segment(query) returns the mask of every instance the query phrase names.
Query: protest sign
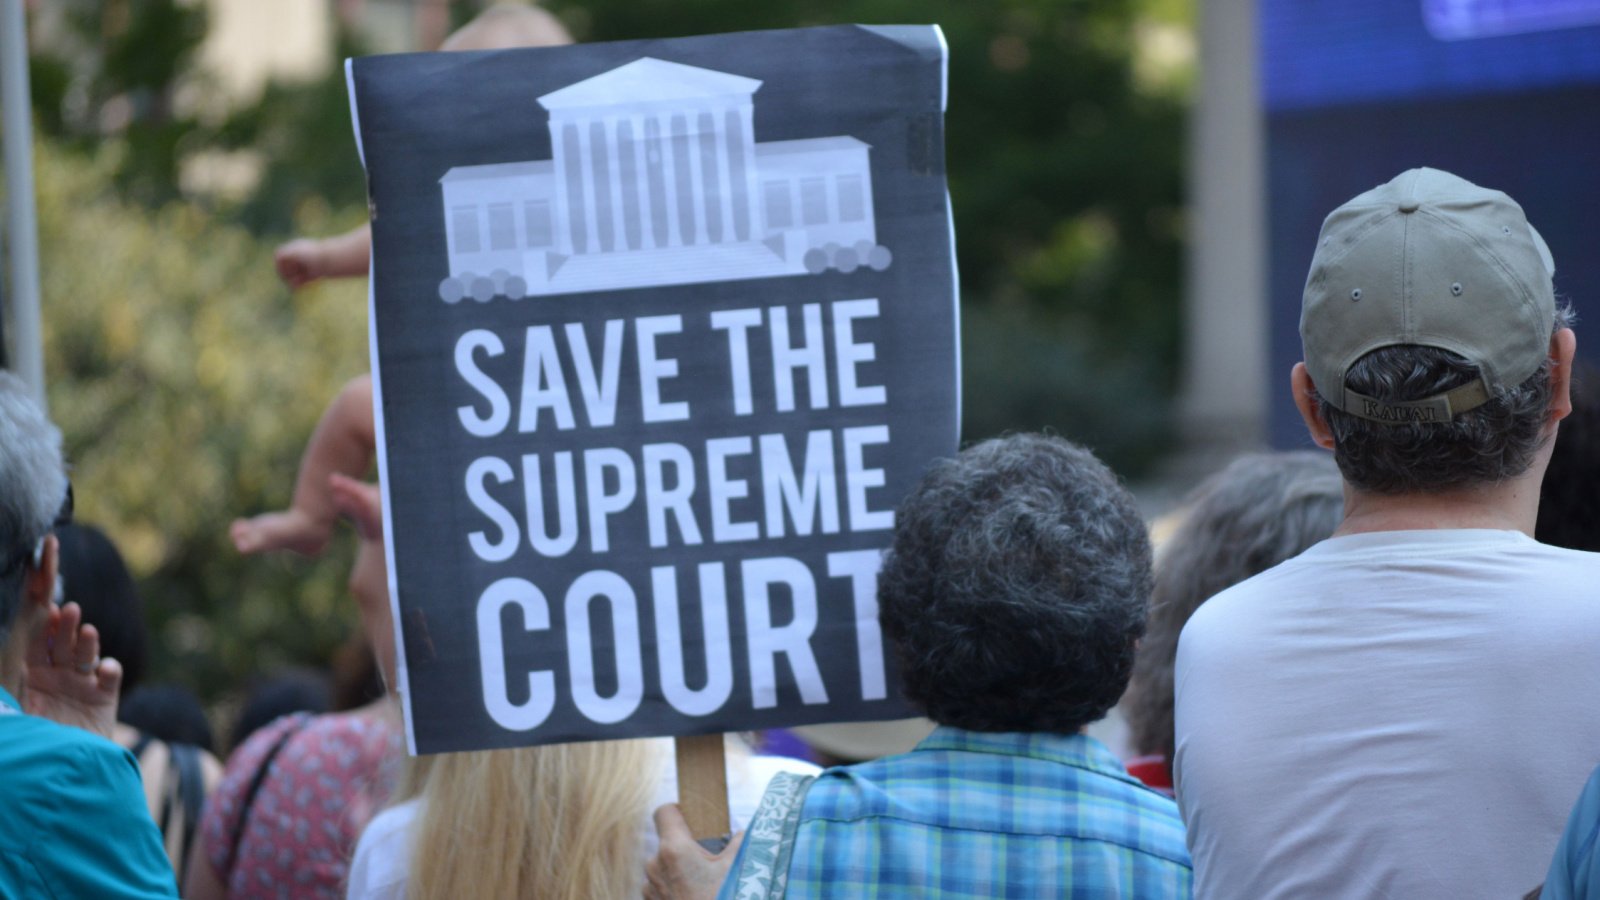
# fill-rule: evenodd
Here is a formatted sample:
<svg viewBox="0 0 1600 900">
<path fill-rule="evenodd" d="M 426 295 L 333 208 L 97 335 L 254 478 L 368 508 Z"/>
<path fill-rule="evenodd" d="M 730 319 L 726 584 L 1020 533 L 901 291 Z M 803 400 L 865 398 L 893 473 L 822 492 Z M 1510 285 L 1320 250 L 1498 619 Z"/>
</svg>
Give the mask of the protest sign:
<svg viewBox="0 0 1600 900">
<path fill-rule="evenodd" d="M 933 459 L 956 450 L 959 382 L 953 246 L 943 167 L 944 43 L 936 28 L 848 26 L 558 48 L 375 57 L 351 61 L 349 82 L 373 211 L 372 328 L 389 559 L 409 746 L 422 753 L 595 739 L 690 734 L 907 715 L 876 618 L 875 579 L 896 503 Z"/>
</svg>

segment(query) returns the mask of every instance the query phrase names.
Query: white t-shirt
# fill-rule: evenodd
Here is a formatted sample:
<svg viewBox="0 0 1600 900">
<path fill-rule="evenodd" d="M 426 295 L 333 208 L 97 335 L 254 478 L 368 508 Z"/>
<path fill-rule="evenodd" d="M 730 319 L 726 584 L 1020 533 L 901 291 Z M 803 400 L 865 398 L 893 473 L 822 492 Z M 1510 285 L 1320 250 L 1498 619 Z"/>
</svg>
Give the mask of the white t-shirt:
<svg viewBox="0 0 1600 900">
<path fill-rule="evenodd" d="M 1518 531 L 1438 530 L 1372 533 L 1334 538 L 1205 602 L 1183 630 L 1175 670 L 1177 792 L 1195 865 L 1196 898 L 1520 898 L 1541 882 L 1568 811 L 1600 757 L 1600 555 L 1542 546 Z"/>
<path fill-rule="evenodd" d="M 351 867 L 347 897 L 351 900 L 404 900 L 409 867 L 411 826 L 421 811 L 422 798 L 415 798 L 384 810 L 372 819 L 360 837 Z M 810 763 L 786 757 L 753 756 L 730 741 L 726 757 L 731 827 L 737 832 L 748 825 L 771 778 L 781 772 L 815 775 L 821 770 Z M 678 787 L 675 758 L 671 741 L 659 741 L 665 760 L 662 780 L 651 803 L 650 814 L 656 807 L 677 801 Z M 645 843 L 639 868 L 657 851 L 658 839 L 652 820 L 645 824 Z"/>
</svg>

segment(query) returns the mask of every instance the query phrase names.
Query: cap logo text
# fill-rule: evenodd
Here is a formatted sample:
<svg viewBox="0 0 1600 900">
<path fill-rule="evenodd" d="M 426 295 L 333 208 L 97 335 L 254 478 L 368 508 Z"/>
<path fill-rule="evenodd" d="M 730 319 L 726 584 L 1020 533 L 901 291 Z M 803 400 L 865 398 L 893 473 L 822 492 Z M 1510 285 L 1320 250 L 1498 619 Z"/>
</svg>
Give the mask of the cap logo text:
<svg viewBox="0 0 1600 900">
<path fill-rule="evenodd" d="M 1396 406 L 1369 399 L 1363 399 L 1362 417 L 1378 421 L 1402 423 L 1419 422 L 1431 423 L 1443 420 L 1437 408 L 1430 406 Z"/>
</svg>

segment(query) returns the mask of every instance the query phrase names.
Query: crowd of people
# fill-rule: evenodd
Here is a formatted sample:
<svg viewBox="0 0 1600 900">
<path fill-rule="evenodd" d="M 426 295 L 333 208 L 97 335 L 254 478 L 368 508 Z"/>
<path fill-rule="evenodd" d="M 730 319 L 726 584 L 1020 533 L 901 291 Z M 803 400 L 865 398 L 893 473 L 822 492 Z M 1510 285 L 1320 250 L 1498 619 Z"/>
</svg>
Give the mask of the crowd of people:
<svg viewBox="0 0 1600 900">
<path fill-rule="evenodd" d="M 1306 284 L 1300 325 L 1306 360 L 1292 371 L 1296 401 L 1316 450 L 1243 458 L 1201 486 L 1147 578 L 1143 530 L 1120 487 L 1087 454 L 1056 439 L 1020 436 L 982 443 L 935 467 L 900 508 L 879 586 L 883 628 L 901 663 L 907 696 L 941 727 L 910 753 L 774 783 L 741 848 L 714 855 L 693 844 L 672 806 L 657 813 L 663 848 L 648 868 L 648 898 L 859 895 L 1276 898 L 1599 897 L 1600 723 L 1586 700 L 1600 680 L 1600 609 L 1591 594 L 1600 556 L 1536 539 L 1541 521 L 1571 537 L 1593 513 L 1592 453 L 1557 438 L 1586 385 L 1573 385 L 1575 342 L 1570 311 L 1556 304 L 1550 251 L 1511 198 L 1434 169 L 1414 169 L 1346 203 L 1326 218 Z M 1082 731 L 1123 694 L 1143 786 Z"/>
<path fill-rule="evenodd" d="M 609 741 L 407 757 L 394 697 L 395 650 L 379 489 L 361 480 L 374 452 L 370 381 L 357 378 L 335 400 L 308 448 L 290 509 L 235 522 L 239 551 L 321 551 L 340 517 L 353 524 L 359 545 L 349 582 L 364 640 L 338 701 L 316 678 L 278 681 L 242 716 L 223 766 L 206 717 L 191 697 L 143 683 L 147 649 L 136 585 L 106 534 L 76 523 L 59 434 L 17 379 L 0 372 L 0 774 L 0 895 L 29 897 L 293 897 L 777 898 L 782 896 L 1241 898 L 1600 898 L 1600 715 L 1588 697 L 1600 680 L 1600 506 L 1594 503 L 1600 399 L 1578 369 L 1572 311 L 1556 301 L 1550 252 L 1513 199 L 1436 169 L 1412 169 L 1338 207 L 1323 223 L 1302 300 L 1303 361 L 1292 372 L 1295 401 L 1316 450 L 1247 454 L 1197 486 L 1158 541 L 1120 480 L 1088 450 L 1056 435 L 1018 434 L 982 441 L 933 464 L 897 509 L 878 584 L 879 620 L 909 703 L 928 719 L 887 728 L 888 744 L 840 749 L 818 728 L 811 760 L 759 752 L 742 736 L 726 739 L 733 843 L 714 852 L 695 840 L 677 804 L 676 764 L 668 740 Z M 278 266 L 288 284 L 365 272 L 371 236 L 363 230 L 284 246 Z M 446 50 L 565 43 L 559 23 L 533 8 L 499 6 L 450 39 Z M 1087 731 L 1115 708 L 1130 726 L 1130 746 L 1110 748 Z"/>
</svg>

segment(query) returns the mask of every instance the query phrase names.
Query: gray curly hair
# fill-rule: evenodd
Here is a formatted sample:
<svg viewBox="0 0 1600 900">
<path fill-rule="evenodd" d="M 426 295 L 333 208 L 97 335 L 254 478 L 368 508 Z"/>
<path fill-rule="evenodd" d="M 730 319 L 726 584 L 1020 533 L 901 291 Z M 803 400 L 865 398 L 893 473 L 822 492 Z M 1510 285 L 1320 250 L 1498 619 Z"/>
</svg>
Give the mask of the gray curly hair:
<svg viewBox="0 0 1600 900">
<path fill-rule="evenodd" d="M 8 633 L 17 611 L 27 565 L 40 540 L 49 533 L 66 491 L 67 481 L 62 457 L 60 433 L 32 399 L 26 386 L 11 373 L 0 371 L 0 561 L 6 567 L 0 575 L 0 639 Z"/>
<path fill-rule="evenodd" d="M 1149 541 L 1134 502 L 1112 473 L 1089 452 L 1058 437 L 1024 433 L 985 441 L 933 466 L 896 512 L 894 536 L 879 579 L 880 620 L 899 663 L 906 697 L 934 721 L 974 731 L 1073 732 L 1103 716 L 1122 693 L 1132 667 L 1135 642 L 1143 631 L 1151 582 Z"/>
<path fill-rule="evenodd" d="M 1343 491 L 1339 473 L 1332 459 L 1322 451 L 1246 454 L 1200 484 L 1191 495 L 1179 526 L 1158 551 L 1148 631 L 1140 645 L 1130 687 L 1122 705 L 1138 754 L 1163 754 L 1170 763 L 1174 742 L 1174 666 L 1180 633 L 1197 608 L 1216 593 L 1295 556 L 1332 533 L 1342 517 Z"/>
</svg>

